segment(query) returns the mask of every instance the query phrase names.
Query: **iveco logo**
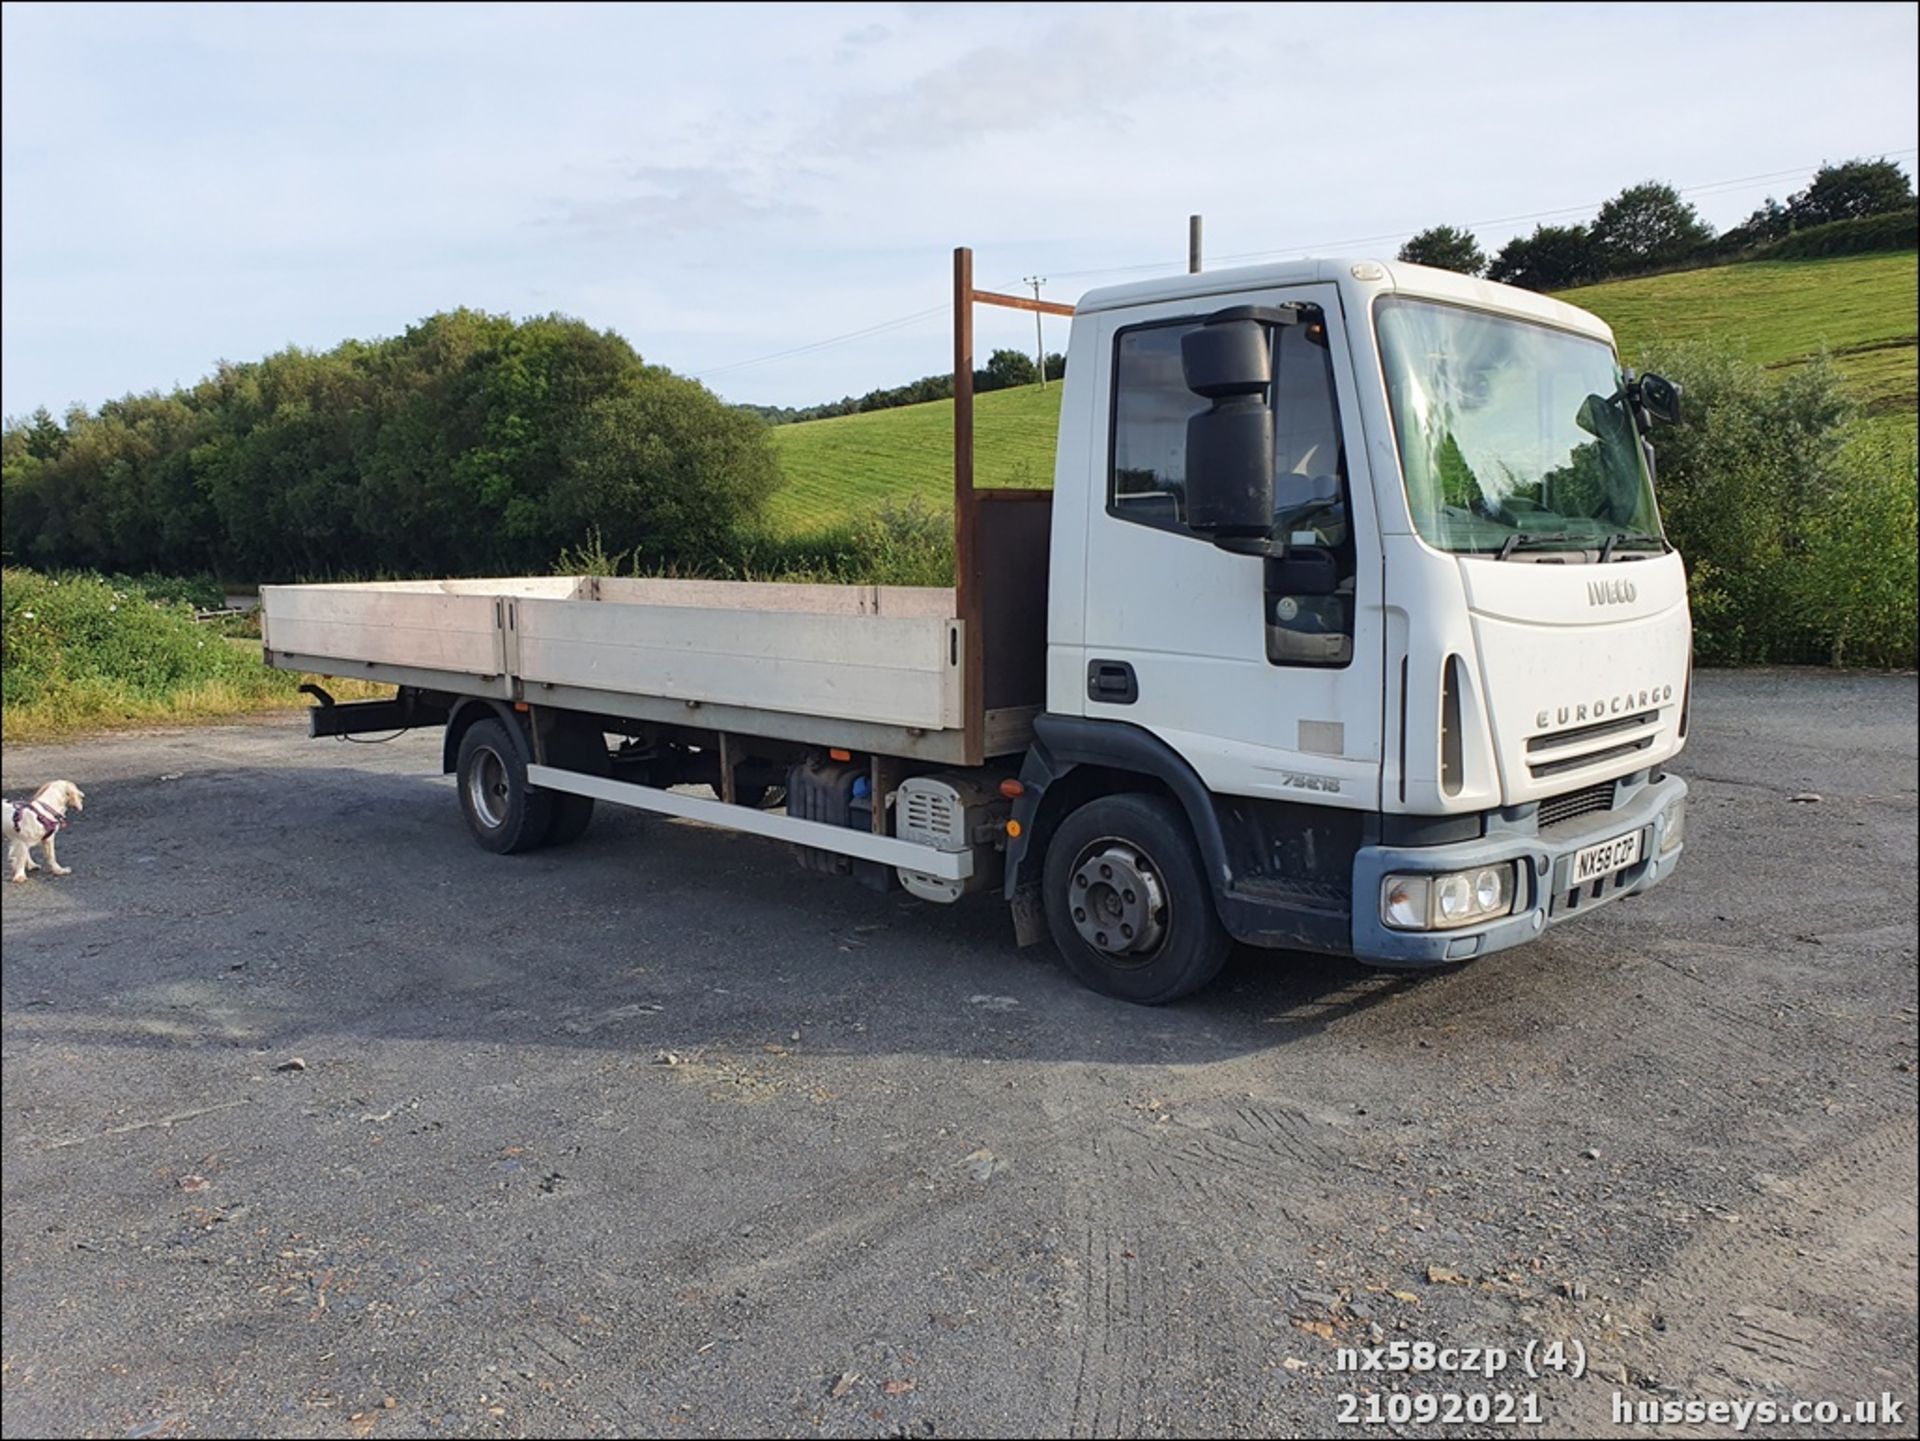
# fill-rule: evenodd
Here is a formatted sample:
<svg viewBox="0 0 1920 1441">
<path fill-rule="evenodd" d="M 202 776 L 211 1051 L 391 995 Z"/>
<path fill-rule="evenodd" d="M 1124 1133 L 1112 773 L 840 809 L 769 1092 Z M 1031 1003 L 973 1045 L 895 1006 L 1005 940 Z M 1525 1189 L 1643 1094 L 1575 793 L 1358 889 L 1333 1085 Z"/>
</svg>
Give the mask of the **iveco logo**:
<svg viewBox="0 0 1920 1441">
<path fill-rule="evenodd" d="M 1631 580 L 1590 581 L 1587 588 L 1590 605 L 1596 606 L 1631 603 L 1638 597 L 1636 587 Z"/>
<path fill-rule="evenodd" d="M 1558 706 L 1555 710 L 1540 710 L 1536 716 L 1536 727 L 1541 730 L 1628 715 L 1670 703 L 1674 695 L 1674 686 L 1667 684 L 1610 696 L 1601 696 L 1589 702 Z"/>
</svg>

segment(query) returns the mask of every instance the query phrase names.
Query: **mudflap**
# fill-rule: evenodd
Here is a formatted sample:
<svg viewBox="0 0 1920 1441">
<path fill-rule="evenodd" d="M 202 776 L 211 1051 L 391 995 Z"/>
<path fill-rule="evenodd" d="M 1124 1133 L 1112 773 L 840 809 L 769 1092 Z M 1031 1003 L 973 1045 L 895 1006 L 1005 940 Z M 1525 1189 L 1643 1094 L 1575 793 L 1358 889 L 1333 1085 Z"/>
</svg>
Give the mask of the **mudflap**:
<svg viewBox="0 0 1920 1441">
<path fill-rule="evenodd" d="M 1039 944 L 1048 939 L 1048 928 L 1041 885 L 1037 881 L 1016 886 L 1009 903 L 1014 925 L 1017 948 L 1025 948 Z"/>
</svg>

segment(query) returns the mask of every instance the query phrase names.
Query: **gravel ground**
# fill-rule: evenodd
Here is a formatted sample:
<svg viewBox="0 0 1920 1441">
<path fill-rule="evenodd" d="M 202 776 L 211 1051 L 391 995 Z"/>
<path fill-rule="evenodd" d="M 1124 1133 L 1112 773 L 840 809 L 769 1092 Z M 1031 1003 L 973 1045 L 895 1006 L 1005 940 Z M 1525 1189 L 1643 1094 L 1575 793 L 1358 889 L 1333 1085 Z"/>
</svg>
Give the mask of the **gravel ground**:
<svg viewBox="0 0 1920 1441">
<path fill-rule="evenodd" d="M 76 874 L 6 888 L 4 919 L 4 1428 L 7 1435 L 343 1434 L 1328 1435 L 1348 1394 L 1501 1393 L 1540 1407 L 1546 1433 L 1612 1434 L 1611 1400 L 1904 1400 L 1910 1436 L 1916 1396 L 1916 683 L 1767 672 L 1700 679 L 1688 855 L 1675 881 L 1525 948 L 1417 979 L 1296 955 L 1241 954 L 1213 990 L 1174 1009 L 1140 1011 L 1079 990 L 1046 950 L 1018 952 L 996 902 L 936 908 L 804 873 L 768 842 L 604 810 L 575 849 L 495 859 L 468 842 L 431 733 L 376 747 L 306 741 L 294 720 L 5 750 L 5 792 L 70 775 L 90 798 L 61 852 Z M 1339 1373 L 1335 1349 L 1402 1341 L 1506 1349 L 1498 1375 Z M 1527 1343 L 1564 1343 L 1568 1371 L 1522 1374 Z M 1452 1434 L 1526 1434 L 1534 1428 L 1468 1424 Z"/>
</svg>

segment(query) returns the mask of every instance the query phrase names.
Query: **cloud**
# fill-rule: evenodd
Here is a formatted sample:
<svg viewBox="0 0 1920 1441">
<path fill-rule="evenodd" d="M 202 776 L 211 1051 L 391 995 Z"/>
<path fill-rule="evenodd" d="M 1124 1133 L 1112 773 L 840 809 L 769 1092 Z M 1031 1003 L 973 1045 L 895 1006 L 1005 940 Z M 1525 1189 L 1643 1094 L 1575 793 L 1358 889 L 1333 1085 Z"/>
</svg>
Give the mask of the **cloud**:
<svg viewBox="0 0 1920 1441">
<path fill-rule="evenodd" d="M 1106 16 L 1067 19 L 1015 41 L 976 45 L 892 87 L 844 95 L 800 142 L 807 150 L 850 159 L 909 149 L 941 149 L 974 142 L 986 136 L 1032 132 L 1064 123 L 1122 133 L 1131 127 L 1130 107 L 1142 97 L 1176 89 L 1209 66 L 1238 65 L 1224 43 L 1199 45 L 1191 27 L 1149 11 L 1128 11 L 1123 25 Z"/>
<path fill-rule="evenodd" d="M 736 229 L 744 225 L 799 218 L 812 213 L 812 207 L 771 191 L 766 179 L 739 167 L 690 164 L 639 166 L 626 174 L 626 193 L 563 201 L 549 221 L 592 236 L 641 233 L 669 237 Z"/>
</svg>

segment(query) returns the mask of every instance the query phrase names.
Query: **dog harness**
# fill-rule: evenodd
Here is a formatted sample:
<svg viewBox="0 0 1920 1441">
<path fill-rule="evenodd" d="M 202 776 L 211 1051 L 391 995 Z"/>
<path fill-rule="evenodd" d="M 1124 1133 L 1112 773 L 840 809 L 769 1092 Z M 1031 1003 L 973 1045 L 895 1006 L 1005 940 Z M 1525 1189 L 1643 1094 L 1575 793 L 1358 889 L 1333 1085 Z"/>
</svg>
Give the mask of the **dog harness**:
<svg viewBox="0 0 1920 1441">
<path fill-rule="evenodd" d="M 30 815 L 39 823 L 49 836 L 68 825 L 65 818 L 42 806 L 37 801 L 13 802 L 12 826 L 16 832 L 21 831 L 23 818 Z"/>
</svg>

